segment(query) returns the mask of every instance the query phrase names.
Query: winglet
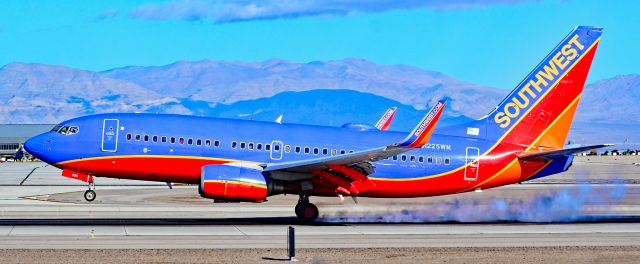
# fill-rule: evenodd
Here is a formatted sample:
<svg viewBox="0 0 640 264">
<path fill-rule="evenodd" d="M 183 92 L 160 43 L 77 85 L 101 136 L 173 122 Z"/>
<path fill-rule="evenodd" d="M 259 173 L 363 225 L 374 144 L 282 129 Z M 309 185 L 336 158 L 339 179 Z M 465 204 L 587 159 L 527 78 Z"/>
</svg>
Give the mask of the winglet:
<svg viewBox="0 0 640 264">
<path fill-rule="evenodd" d="M 446 100 L 440 100 L 428 113 L 421 121 L 411 133 L 401 142 L 394 145 L 394 146 L 406 148 L 420 148 L 426 144 L 430 138 L 433 131 L 438 120 L 441 115 L 446 104 Z"/>
<path fill-rule="evenodd" d="M 388 109 L 387 110 L 376 124 L 375 127 L 379 129 L 384 131 L 388 129 L 391 123 L 397 109 L 397 107 L 392 107 Z"/>
<path fill-rule="evenodd" d="M 279 115 L 275 121 L 276 123 L 281 124 L 282 124 L 282 121 L 283 115 L 280 115 L 280 117 Z"/>
</svg>

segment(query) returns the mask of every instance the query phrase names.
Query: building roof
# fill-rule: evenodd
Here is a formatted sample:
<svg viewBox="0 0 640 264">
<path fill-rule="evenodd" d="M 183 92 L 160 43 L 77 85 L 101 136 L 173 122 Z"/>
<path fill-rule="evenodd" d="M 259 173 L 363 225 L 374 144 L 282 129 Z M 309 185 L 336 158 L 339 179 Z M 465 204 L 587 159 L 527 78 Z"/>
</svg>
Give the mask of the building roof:
<svg viewBox="0 0 640 264">
<path fill-rule="evenodd" d="M 55 124 L 0 124 L 0 144 L 13 143 L 22 143 L 31 137 L 50 130 Z"/>
</svg>

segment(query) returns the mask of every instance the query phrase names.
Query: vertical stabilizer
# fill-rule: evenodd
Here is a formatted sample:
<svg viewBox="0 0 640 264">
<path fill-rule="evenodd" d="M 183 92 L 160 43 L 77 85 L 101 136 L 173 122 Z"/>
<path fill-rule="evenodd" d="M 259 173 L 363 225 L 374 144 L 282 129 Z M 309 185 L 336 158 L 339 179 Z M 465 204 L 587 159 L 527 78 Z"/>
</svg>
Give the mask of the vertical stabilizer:
<svg viewBox="0 0 640 264">
<path fill-rule="evenodd" d="M 498 140 L 521 145 L 533 146 L 544 149 L 548 148 L 553 149 L 561 148 L 564 144 L 583 89 L 588 72 L 602 33 L 602 28 L 579 26 L 569 33 L 560 43 L 491 113 L 486 116 L 487 132 L 487 138 Z"/>
</svg>

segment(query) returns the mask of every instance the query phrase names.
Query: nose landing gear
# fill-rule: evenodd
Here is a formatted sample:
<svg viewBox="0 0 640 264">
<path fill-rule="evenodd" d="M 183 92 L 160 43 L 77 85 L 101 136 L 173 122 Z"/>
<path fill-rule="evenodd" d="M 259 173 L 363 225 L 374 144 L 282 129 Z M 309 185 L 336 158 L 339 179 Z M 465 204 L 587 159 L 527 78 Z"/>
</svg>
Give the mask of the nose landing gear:
<svg viewBox="0 0 640 264">
<path fill-rule="evenodd" d="M 84 199 L 89 202 L 93 201 L 96 197 L 94 181 L 94 177 L 91 175 L 83 173 L 72 171 L 73 170 L 64 169 L 62 172 L 62 176 L 76 180 L 78 180 L 89 183 L 88 184 L 88 189 L 84 194 Z"/>
<path fill-rule="evenodd" d="M 84 197 L 86 201 L 91 202 L 96 199 L 96 194 L 94 190 L 95 190 L 95 186 L 93 182 L 90 182 L 88 186 L 89 189 L 84 193 Z"/>
<path fill-rule="evenodd" d="M 313 204 L 309 202 L 309 197 L 306 195 L 301 195 L 299 200 L 295 208 L 295 212 L 298 219 L 304 222 L 311 222 L 315 221 L 318 217 L 319 215 L 319 211 L 316 205 Z"/>
</svg>

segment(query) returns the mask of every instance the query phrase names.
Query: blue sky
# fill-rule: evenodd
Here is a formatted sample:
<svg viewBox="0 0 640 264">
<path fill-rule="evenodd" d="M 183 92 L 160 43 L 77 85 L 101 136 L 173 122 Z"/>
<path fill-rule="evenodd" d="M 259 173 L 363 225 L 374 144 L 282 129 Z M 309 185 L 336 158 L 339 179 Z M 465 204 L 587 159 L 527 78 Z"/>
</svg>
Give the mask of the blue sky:
<svg viewBox="0 0 640 264">
<path fill-rule="evenodd" d="M 180 60 L 226 60 L 257 61 L 279 58 L 300 62 L 337 59 L 350 57 L 361 58 L 384 64 L 406 64 L 440 72 L 472 83 L 503 88 L 513 88 L 576 24 L 603 26 L 605 30 L 588 82 L 623 74 L 640 73 L 640 35 L 636 32 L 640 23 L 640 4 L 635 1 L 569 1 L 469 0 L 447 1 L 443 0 L 403 1 L 379 0 L 364 1 L 310 0 L 301 1 L 281 0 L 245 0 L 99 1 L 79 1 L 4 1 L 0 13 L 0 66 L 15 61 L 63 65 L 88 70 L 101 70 L 130 65 L 164 65 Z"/>
</svg>

